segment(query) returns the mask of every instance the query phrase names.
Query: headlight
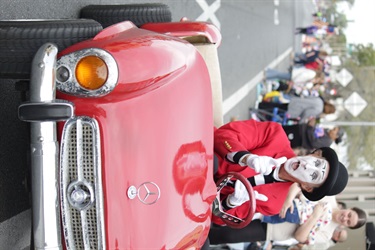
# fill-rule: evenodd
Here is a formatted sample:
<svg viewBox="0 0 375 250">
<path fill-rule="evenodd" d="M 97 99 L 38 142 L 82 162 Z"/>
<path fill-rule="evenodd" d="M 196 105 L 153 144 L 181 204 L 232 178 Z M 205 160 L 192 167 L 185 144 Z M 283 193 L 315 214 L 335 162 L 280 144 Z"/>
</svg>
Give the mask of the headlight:
<svg viewBox="0 0 375 250">
<path fill-rule="evenodd" d="M 62 56 L 57 62 L 56 81 L 57 79 L 57 89 L 62 92 L 79 96 L 94 97 L 102 96 L 112 91 L 117 84 L 118 76 L 118 68 L 115 59 L 107 52 L 103 50 L 94 48 L 84 50 L 75 52 Z"/>
</svg>

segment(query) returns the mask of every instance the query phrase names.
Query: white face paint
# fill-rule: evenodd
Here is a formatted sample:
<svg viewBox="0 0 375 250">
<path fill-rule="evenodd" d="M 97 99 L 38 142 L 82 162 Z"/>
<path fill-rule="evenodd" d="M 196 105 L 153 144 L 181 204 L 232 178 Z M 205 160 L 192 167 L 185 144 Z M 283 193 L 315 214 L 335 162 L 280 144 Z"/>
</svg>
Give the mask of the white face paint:
<svg viewBox="0 0 375 250">
<path fill-rule="evenodd" d="M 284 167 L 286 171 L 292 176 L 300 181 L 312 184 L 316 184 L 318 185 L 323 183 L 328 176 L 329 166 L 328 162 L 324 159 L 311 155 L 307 155 L 305 156 L 300 156 L 289 159 L 285 162 Z"/>
</svg>

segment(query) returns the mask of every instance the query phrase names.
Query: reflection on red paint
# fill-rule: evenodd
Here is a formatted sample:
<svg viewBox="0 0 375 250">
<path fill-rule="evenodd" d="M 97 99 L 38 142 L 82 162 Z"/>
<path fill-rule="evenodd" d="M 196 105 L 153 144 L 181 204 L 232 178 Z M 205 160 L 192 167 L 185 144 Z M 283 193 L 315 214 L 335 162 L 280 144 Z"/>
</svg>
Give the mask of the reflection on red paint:
<svg viewBox="0 0 375 250">
<path fill-rule="evenodd" d="M 174 160 L 173 167 L 173 173 L 174 181 L 177 191 L 181 194 L 186 184 L 196 177 L 204 178 L 202 182 L 206 182 L 206 178 L 208 169 L 207 157 L 206 150 L 202 142 L 198 141 L 191 143 L 182 145 L 178 151 Z"/>
<path fill-rule="evenodd" d="M 173 169 L 173 176 L 177 192 L 182 195 L 184 213 L 192 220 L 199 223 L 209 220 L 211 213 L 211 206 L 216 194 L 216 187 L 210 176 L 207 179 L 208 169 L 211 169 L 208 164 L 212 164 L 212 157 L 207 156 L 206 150 L 201 141 L 191 143 L 182 145 L 178 151 L 174 160 Z"/>
<path fill-rule="evenodd" d="M 180 241 L 173 249 L 196 249 L 203 245 L 205 240 L 206 239 L 201 239 L 202 234 L 205 230 L 206 229 L 202 226 L 197 226 L 193 231 L 188 234 L 182 239 Z M 208 234 L 203 234 L 206 235 Z"/>
<path fill-rule="evenodd" d="M 195 177 L 186 184 L 183 193 L 183 205 L 185 214 L 192 220 L 198 222 L 203 222 L 210 216 L 211 212 L 211 202 L 205 201 L 202 193 L 204 188 L 205 182 L 205 178 L 201 177 Z"/>
</svg>

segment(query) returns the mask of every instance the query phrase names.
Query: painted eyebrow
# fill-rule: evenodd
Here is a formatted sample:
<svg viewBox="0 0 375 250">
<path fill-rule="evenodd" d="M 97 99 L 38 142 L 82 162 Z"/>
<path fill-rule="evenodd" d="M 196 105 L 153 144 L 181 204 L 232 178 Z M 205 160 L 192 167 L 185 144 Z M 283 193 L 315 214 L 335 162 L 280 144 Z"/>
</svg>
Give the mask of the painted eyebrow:
<svg viewBox="0 0 375 250">
<path fill-rule="evenodd" d="M 327 165 L 327 161 L 325 160 L 322 161 L 324 165 L 323 165 L 322 169 L 326 169 Z"/>
<path fill-rule="evenodd" d="M 322 161 L 324 165 L 323 166 L 321 172 L 322 172 L 322 176 L 321 179 L 323 179 L 325 175 L 325 170 L 327 166 L 327 162 L 328 161 L 324 160 Z"/>
</svg>

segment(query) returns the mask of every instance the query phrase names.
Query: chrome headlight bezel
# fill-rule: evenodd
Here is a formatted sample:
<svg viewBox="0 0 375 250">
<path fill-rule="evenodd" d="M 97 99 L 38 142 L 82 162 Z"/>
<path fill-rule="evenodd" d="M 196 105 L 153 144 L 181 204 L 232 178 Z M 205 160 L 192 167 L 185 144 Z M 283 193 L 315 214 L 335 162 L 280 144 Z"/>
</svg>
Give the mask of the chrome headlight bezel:
<svg viewBox="0 0 375 250">
<path fill-rule="evenodd" d="M 119 72 L 117 64 L 113 56 L 106 51 L 96 48 L 91 48 L 87 49 L 78 51 L 65 55 L 58 59 L 56 67 L 56 72 L 63 66 L 69 73 L 69 75 L 65 81 L 61 81 L 58 79 L 56 79 L 56 86 L 58 90 L 64 93 L 69 94 L 85 97 L 98 97 L 103 96 L 109 93 L 114 89 L 117 84 L 118 80 Z M 89 56 L 96 56 L 104 61 L 108 69 L 108 77 L 106 81 L 103 86 L 98 89 L 94 90 L 84 89 L 77 81 L 75 73 L 76 67 L 79 61 L 83 58 Z"/>
</svg>

